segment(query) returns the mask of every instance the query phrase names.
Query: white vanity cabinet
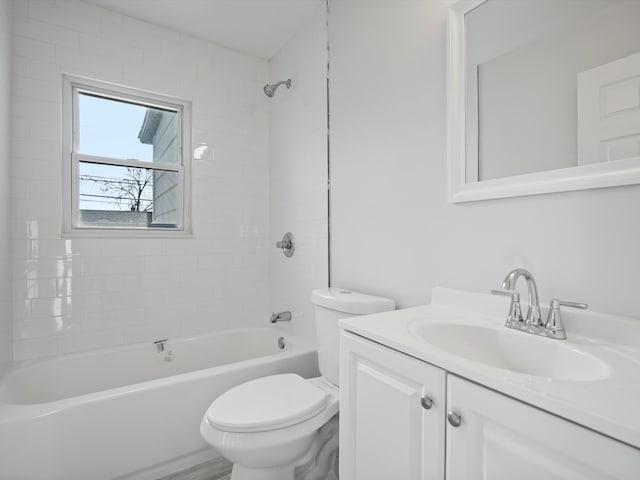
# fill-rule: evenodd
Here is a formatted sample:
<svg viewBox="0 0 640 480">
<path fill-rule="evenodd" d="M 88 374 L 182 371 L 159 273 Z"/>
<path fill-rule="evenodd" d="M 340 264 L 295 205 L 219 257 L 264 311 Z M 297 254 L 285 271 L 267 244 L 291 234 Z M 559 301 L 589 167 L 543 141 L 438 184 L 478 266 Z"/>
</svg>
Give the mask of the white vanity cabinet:
<svg viewBox="0 0 640 480">
<path fill-rule="evenodd" d="M 594 479 L 640 479 L 640 451 L 603 435 L 494 391 L 451 374 L 447 374 L 447 410 L 460 416 L 460 426 L 454 427 L 447 421 L 446 442 L 446 480 L 491 479 L 545 480 Z"/>
<path fill-rule="evenodd" d="M 446 376 L 443 370 L 391 349 L 346 332 L 341 332 L 341 362 L 340 447 L 340 479 L 345 480 L 407 480 L 440 479 L 444 477 L 445 439 L 445 404 Z"/>
<path fill-rule="evenodd" d="M 640 479 L 640 450 L 512 398 L 454 375 L 428 363 L 343 330 L 341 338 L 340 480 L 415 480 L 430 479 L 463 480 L 486 479 L 494 480 L 585 479 Z M 460 425 L 454 426 L 456 418 L 448 419 L 449 412 L 459 415 Z"/>
</svg>

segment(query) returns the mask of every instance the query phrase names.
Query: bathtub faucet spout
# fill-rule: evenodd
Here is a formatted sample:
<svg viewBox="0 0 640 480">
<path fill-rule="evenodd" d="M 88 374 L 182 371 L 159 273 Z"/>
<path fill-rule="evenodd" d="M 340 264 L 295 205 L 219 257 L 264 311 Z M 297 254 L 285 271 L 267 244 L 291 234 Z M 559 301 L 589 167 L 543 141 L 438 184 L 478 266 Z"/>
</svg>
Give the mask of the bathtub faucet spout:
<svg viewBox="0 0 640 480">
<path fill-rule="evenodd" d="M 273 323 L 285 321 L 291 321 L 292 317 L 291 312 L 289 311 L 284 311 L 282 312 L 274 313 L 272 314 L 270 319 L 270 323 Z"/>
</svg>

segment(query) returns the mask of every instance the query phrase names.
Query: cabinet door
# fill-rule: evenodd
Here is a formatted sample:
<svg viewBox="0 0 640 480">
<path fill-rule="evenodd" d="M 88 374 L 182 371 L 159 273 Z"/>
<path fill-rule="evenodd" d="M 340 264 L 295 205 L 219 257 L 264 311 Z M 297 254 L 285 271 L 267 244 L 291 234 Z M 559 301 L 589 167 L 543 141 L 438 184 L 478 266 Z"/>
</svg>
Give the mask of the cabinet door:
<svg viewBox="0 0 640 480">
<path fill-rule="evenodd" d="M 340 480 L 381 480 L 400 479 L 405 480 L 444 479 L 445 388 L 446 384 L 444 371 L 391 349 L 346 332 L 341 333 Z M 429 409 L 427 401 L 422 401 L 422 396 L 428 396 L 433 402 Z"/>
<path fill-rule="evenodd" d="M 610 438 L 516 400 L 449 374 L 447 382 L 448 410 L 459 414 L 462 421 L 458 428 L 447 423 L 446 476 L 448 480 L 470 480 L 474 479 L 509 480 L 598 479 L 640 479 L 640 451 Z"/>
</svg>

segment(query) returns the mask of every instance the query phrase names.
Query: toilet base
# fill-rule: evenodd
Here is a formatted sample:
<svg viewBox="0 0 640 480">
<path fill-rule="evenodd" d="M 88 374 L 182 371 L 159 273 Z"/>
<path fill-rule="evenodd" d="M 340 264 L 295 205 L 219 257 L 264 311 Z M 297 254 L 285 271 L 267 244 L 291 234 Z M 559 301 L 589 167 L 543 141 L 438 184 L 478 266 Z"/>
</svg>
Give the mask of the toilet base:
<svg viewBox="0 0 640 480">
<path fill-rule="evenodd" d="M 255 469 L 242 466 L 234 463 L 231 475 L 231 480 L 295 480 L 294 472 L 295 470 L 295 465 L 290 465 L 278 467 L 264 468 Z"/>
<path fill-rule="evenodd" d="M 325 480 L 334 465 L 338 448 L 338 428 L 339 422 L 337 414 L 330 420 L 316 433 L 311 446 L 306 454 L 294 463 L 273 467 L 251 468 L 235 463 L 232 470 L 231 480 Z"/>
</svg>

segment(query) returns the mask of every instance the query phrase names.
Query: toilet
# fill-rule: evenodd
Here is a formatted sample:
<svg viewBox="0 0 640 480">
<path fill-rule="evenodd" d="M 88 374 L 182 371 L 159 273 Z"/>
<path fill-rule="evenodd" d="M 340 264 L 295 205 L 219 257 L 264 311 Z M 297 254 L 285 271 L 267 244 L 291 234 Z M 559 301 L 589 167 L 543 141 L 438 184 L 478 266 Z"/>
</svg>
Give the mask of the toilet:
<svg viewBox="0 0 640 480">
<path fill-rule="evenodd" d="M 332 287 L 314 290 L 312 294 L 317 336 L 320 377 L 305 379 L 296 374 L 288 373 L 264 377 L 241 384 L 220 395 L 209 407 L 200 425 L 201 436 L 222 455 L 233 463 L 231 480 L 324 480 L 333 466 L 338 447 L 339 375 L 339 318 L 394 310 L 395 302 L 389 299 Z"/>
</svg>

